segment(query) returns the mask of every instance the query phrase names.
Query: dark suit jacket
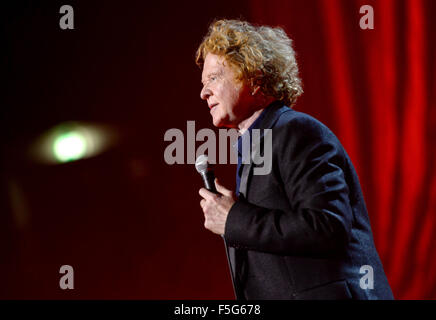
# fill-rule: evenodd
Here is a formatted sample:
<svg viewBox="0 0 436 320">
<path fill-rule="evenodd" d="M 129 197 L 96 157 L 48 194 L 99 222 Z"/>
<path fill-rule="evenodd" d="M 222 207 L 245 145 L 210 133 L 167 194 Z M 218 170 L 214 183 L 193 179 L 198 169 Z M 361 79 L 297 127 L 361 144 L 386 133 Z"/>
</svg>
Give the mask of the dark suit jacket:
<svg viewBox="0 0 436 320">
<path fill-rule="evenodd" d="M 265 175 L 253 175 L 254 163 L 241 166 L 242 173 L 239 198 L 230 210 L 226 224 L 224 237 L 227 244 L 237 299 L 394 299 L 374 244 L 367 211 L 355 169 L 340 142 L 326 126 L 308 115 L 293 110 L 276 101 L 267 108 L 265 116 L 259 124 L 258 129 L 272 129 L 272 171 Z M 360 287 L 360 279 L 366 275 L 360 268 L 367 265 L 373 268 L 373 289 Z"/>
</svg>

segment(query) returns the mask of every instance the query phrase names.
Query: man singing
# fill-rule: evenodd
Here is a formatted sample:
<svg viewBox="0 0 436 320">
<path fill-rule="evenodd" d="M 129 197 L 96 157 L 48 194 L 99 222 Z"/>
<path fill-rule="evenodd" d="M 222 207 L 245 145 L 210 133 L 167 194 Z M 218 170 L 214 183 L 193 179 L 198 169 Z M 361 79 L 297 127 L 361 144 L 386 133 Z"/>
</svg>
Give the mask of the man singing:
<svg viewBox="0 0 436 320">
<path fill-rule="evenodd" d="M 236 193 L 215 181 L 219 196 L 203 188 L 199 192 L 203 199 L 200 203 L 205 219 L 205 228 L 225 238 L 228 248 L 237 299 L 394 299 L 374 244 L 367 211 L 357 176 L 350 159 L 337 138 L 325 125 L 308 115 L 291 109 L 302 92 L 295 55 L 291 41 L 282 29 L 259 26 L 236 20 L 221 20 L 213 23 L 198 49 L 196 62 L 202 69 L 202 83 L 201 98 L 207 102 L 215 127 L 238 128 L 240 135 L 238 145 L 238 164 L 236 176 Z M 270 129 L 272 134 L 272 166 L 268 174 L 253 174 L 257 163 L 242 163 L 241 142 L 244 135 L 250 135 L 254 129 Z"/>
</svg>

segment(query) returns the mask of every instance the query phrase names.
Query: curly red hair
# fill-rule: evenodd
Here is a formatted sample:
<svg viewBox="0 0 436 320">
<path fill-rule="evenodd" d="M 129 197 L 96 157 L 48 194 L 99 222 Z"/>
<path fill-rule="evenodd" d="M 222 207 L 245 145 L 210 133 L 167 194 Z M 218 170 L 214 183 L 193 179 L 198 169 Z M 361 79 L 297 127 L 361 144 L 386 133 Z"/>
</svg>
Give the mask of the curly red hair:
<svg viewBox="0 0 436 320">
<path fill-rule="evenodd" d="M 251 86 L 259 85 L 264 95 L 273 97 L 282 101 L 290 107 L 294 105 L 298 97 L 303 93 L 301 81 L 298 74 L 298 68 L 291 40 L 280 27 L 256 26 L 244 21 L 236 20 L 219 20 L 212 23 L 207 34 L 198 48 L 196 56 L 196 64 L 202 67 L 207 54 L 210 53 L 223 56 L 236 73 L 238 80 L 247 81 Z"/>
</svg>

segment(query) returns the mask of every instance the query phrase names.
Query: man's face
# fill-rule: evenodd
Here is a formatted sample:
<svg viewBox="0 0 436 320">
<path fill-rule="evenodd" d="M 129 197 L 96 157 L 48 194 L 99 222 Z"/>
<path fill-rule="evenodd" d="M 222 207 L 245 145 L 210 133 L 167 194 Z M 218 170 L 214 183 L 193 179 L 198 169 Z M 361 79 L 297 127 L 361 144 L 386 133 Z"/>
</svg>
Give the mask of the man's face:
<svg viewBox="0 0 436 320">
<path fill-rule="evenodd" d="M 202 99 L 207 101 L 213 120 L 214 127 L 226 127 L 237 128 L 239 123 L 252 115 L 254 111 L 254 98 L 251 93 L 249 86 L 242 82 L 236 80 L 234 71 L 228 64 L 223 57 L 208 53 L 205 59 L 203 67 L 202 78 L 203 88 L 200 95 Z"/>
</svg>

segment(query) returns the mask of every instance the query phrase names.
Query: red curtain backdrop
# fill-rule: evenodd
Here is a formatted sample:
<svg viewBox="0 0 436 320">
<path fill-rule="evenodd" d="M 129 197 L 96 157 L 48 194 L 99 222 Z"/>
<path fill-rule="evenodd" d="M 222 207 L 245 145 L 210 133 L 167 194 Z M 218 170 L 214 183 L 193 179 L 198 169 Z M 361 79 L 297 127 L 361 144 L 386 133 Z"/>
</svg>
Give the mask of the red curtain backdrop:
<svg viewBox="0 0 436 320">
<path fill-rule="evenodd" d="M 360 178 L 369 212 L 376 244 L 396 299 L 436 299 L 436 177 L 434 167 L 435 157 L 436 97 L 435 60 L 436 24 L 432 15 L 436 12 L 436 2 L 420 0 L 356 0 L 272 1 L 256 0 L 251 5 L 251 22 L 280 26 L 293 38 L 304 86 L 305 93 L 297 104 L 296 109 L 313 115 L 328 125 L 339 137 L 353 161 Z M 359 22 L 362 15 L 359 10 L 362 5 L 371 5 L 374 11 L 374 29 L 360 29 Z"/>
</svg>

